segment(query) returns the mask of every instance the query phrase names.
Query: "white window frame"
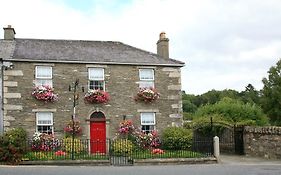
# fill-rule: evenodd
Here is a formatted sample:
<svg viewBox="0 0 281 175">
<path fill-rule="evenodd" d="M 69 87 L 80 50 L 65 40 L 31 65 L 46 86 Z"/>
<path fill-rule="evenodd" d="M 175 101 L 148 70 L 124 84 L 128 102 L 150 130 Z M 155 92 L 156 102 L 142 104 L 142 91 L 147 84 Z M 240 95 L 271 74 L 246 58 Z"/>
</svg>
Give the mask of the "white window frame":
<svg viewBox="0 0 281 175">
<path fill-rule="evenodd" d="M 88 89 L 93 89 L 91 88 L 90 87 L 90 82 L 93 81 L 98 81 L 103 83 L 103 89 L 105 92 L 105 83 L 104 76 L 105 78 L 104 73 L 104 68 L 96 67 L 89 67 L 88 70 Z M 97 71 L 97 69 L 102 70 L 102 77 L 100 78 L 91 78 L 91 72 L 94 72 L 95 68 Z"/>
<path fill-rule="evenodd" d="M 139 69 L 139 80 L 140 78 L 139 87 L 142 88 L 147 88 L 151 87 L 154 88 L 155 84 L 154 86 L 155 74 L 155 70 L 151 68 L 143 68 Z M 146 71 L 149 70 L 152 72 L 152 77 L 148 79 L 143 78 L 141 75 L 142 75 L 142 71 Z M 144 84 L 152 84 L 152 86 L 147 86 Z"/>
<path fill-rule="evenodd" d="M 47 85 L 51 87 L 53 87 L 53 83 L 52 81 L 53 75 L 52 75 L 53 73 L 52 66 L 36 66 L 35 69 L 35 84 L 36 86 L 43 85 Z M 44 67 L 51 69 L 50 70 L 50 76 L 46 77 L 42 77 L 38 76 L 38 69 Z M 44 82 L 46 83 L 41 83 Z"/>
<path fill-rule="evenodd" d="M 155 114 L 154 112 L 142 112 L 141 115 L 141 125 L 155 125 L 156 124 L 156 120 L 155 122 L 156 119 Z M 144 114 L 152 114 L 153 116 L 153 123 L 143 123 L 143 119 L 144 115 L 143 117 Z"/>
<path fill-rule="evenodd" d="M 40 132 L 38 130 L 38 126 L 51 126 L 52 134 L 54 133 L 54 129 L 53 124 L 54 124 L 53 119 L 53 113 L 51 112 L 36 112 L 36 132 Z M 47 114 L 45 113 L 50 114 L 50 118 L 51 116 L 50 121 L 52 122 L 44 124 L 39 123 L 40 119 L 39 121 L 40 115 L 41 114 L 42 115 L 43 114 Z"/>
<path fill-rule="evenodd" d="M 157 115 L 153 112 L 144 112 L 140 114 L 141 118 L 141 128 L 142 132 L 149 133 L 157 128 L 155 126 L 156 124 L 156 119 L 155 115 Z M 143 118 L 144 116 L 142 115 L 146 114 L 149 113 L 153 115 L 153 122 L 151 123 L 143 123 Z M 143 129 L 144 126 L 144 128 L 148 127 L 150 129 Z"/>
</svg>

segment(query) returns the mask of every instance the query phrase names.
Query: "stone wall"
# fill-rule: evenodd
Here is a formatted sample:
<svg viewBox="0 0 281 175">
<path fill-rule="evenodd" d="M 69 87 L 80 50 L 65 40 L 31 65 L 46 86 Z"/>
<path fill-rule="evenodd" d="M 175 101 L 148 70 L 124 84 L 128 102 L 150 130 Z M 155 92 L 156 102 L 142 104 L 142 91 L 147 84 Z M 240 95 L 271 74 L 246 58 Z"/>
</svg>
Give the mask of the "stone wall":
<svg viewBox="0 0 281 175">
<path fill-rule="evenodd" d="M 84 86 L 87 92 L 88 74 L 88 67 L 95 67 L 99 66 L 105 68 L 105 81 L 106 91 L 110 94 L 111 98 L 108 104 L 85 104 L 83 100 L 84 93 L 80 90 L 80 96 L 77 108 L 77 115 L 83 127 L 83 137 L 89 138 L 90 130 L 90 124 L 87 120 L 94 111 L 102 111 L 106 116 L 107 137 L 112 138 L 115 134 L 116 130 L 124 115 L 130 116 L 136 126 L 140 126 L 140 112 L 156 112 L 156 129 L 160 131 L 164 128 L 173 124 L 178 125 L 182 125 L 182 113 L 180 68 L 154 66 L 155 74 L 155 87 L 161 95 L 159 99 L 154 103 L 150 104 L 139 103 L 135 102 L 134 97 L 138 90 L 139 74 L 138 68 L 145 68 L 145 66 L 115 65 L 74 64 L 58 63 L 49 64 L 45 63 L 18 62 L 13 62 L 14 68 L 11 70 L 5 70 L 3 79 L 4 89 L 4 130 L 16 127 L 22 127 L 26 129 L 30 136 L 35 132 L 36 118 L 35 116 L 36 112 L 48 111 L 53 112 L 54 120 L 54 129 L 56 135 L 63 135 L 63 128 L 70 119 L 72 115 L 73 97 L 73 93 L 68 91 L 68 86 L 79 77 L 81 87 Z M 59 94 L 59 101 L 52 103 L 45 103 L 32 98 L 31 93 L 33 88 L 35 73 L 35 65 L 48 65 L 53 67 L 53 85 L 55 92 Z"/>
<path fill-rule="evenodd" d="M 281 127 L 254 127 L 246 126 L 244 132 L 244 144 L 245 154 L 248 155 L 253 156 L 262 157 L 270 159 L 281 159 Z"/>
</svg>

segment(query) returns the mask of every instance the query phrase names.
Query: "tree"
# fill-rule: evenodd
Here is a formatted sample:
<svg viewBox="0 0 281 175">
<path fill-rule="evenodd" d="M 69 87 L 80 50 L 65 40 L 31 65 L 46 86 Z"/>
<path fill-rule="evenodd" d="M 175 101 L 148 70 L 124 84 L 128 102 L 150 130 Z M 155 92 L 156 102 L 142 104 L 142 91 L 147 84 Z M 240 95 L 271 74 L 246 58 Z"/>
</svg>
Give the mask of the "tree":
<svg viewBox="0 0 281 175">
<path fill-rule="evenodd" d="M 245 88 L 245 90 L 240 93 L 241 95 L 242 101 L 246 103 L 249 102 L 249 103 L 253 103 L 260 104 L 260 96 L 259 91 L 256 90 L 252 84 L 248 84 Z"/>
<path fill-rule="evenodd" d="M 269 69 L 268 74 L 268 78 L 263 78 L 262 83 L 263 81 L 264 86 L 262 90 L 262 96 L 261 103 L 264 111 L 268 116 L 270 118 L 270 122 L 271 124 L 281 126 L 281 59 L 277 62 L 276 66 L 273 66 Z"/>
<path fill-rule="evenodd" d="M 199 108 L 198 109 L 195 114 L 194 120 L 197 120 L 203 117 L 204 118 L 210 118 L 210 116 L 215 116 L 221 118 L 221 121 L 233 124 L 254 125 L 265 125 L 269 122 L 262 110 L 258 105 L 249 103 L 243 103 L 242 101 L 226 97 L 222 99 L 222 100 L 215 104 L 208 104 Z"/>
</svg>

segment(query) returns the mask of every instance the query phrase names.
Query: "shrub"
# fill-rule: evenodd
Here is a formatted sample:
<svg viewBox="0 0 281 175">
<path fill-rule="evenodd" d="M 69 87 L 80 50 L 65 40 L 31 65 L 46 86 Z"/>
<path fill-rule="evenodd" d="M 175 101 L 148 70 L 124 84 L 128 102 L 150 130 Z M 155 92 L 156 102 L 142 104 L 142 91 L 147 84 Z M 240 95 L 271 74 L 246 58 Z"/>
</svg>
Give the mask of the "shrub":
<svg viewBox="0 0 281 175">
<path fill-rule="evenodd" d="M 136 131 L 135 134 L 135 141 L 138 146 L 143 149 L 151 149 L 159 147 L 161 145 L 161 141 L 159 137 L 158 132 L 156 130 L 152 130 L 154 131 L 151 131 L 151 133 L 146 133 L 142 131 Z"/>
<path fill-rule="evenodd" d="M 127 139 L 116 139 L 118 140 L 114 140 L 112 144 L 112 149 L 115 155 L 118 155 L 131 154 L 133 150 L 133 145 L 132 141 L 131 141 Z"/>
<path fill-rule="evenodd" d="M 55 150 L 60 147 L 60 143 L 58 139 L 56 139 L 53 135 L 49 135 L 44 133 L 40 133 L 36 132 L 37 133 L 34 133 L 32 140 L 32 150 L 41 151 L 50 151 Z"/>
<path fill-rule="evenodd" d="M 181 150 L 186 149 L 191 147 L 192 141 L 192 130 L 187 129 L 179 127 L 168 127 L 163 131 L 162 138 L 162 142 L 163 146 L 165 149 L 174 150 Z"/>
<path fill-rule="evenodd" d="M 64 140 L 63 138 L 63 142 L 62 146 L 63 150 L 65 150 L 67 152 L 71 153 L 72 151 L 72 145 L 73 147 L 73 152 L 76 153 L 80 153 L 86 150 L 84 150 L 84 145 L 81 141 L 80 139 L 76 139 L 76 137 L 73 141 L 72 138 L 65 138 Z M 74 144 L 73 142 L 74 140 Z"/>
<path fill-rule="evenodd" d="M 26 149 L 26 135 L 27 137 L 26 131 L 21 128 L 17 128 L 15 129 L 9 130 L 9 131 L 5 133 L 1 138 L 0 136 L 0 161 L 3 161 L 8 163 L 9 164 L 16 164 L 21 161 L 24 153 L 25 153 Z"/>
</svg>

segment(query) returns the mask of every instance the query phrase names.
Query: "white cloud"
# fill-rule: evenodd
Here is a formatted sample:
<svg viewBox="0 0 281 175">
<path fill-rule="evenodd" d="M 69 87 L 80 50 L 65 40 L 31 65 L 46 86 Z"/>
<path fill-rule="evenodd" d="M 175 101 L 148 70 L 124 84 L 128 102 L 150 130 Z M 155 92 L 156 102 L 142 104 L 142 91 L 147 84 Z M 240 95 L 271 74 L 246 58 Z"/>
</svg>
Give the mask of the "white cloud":
<svg viewBox="0 0 281 175">
<path fill-rule="evenodd" d="M 98 0 L 85 12 L 68 5 L 66 0 L 0 0 L 0 25 L 3 27 L 9 24 L 14 25 L 18 38 L 41 38 L 64 39 L 107 40 L 117 40 L 152 52 L 156 52 L 156 42 L 161 31 L 165 31 L 170 40 L 170 57 L 185 61 L 187 66 L 183 68 L 182 75 L 183 89 L 190 93 L 200 94 L 212 89 L 230 89 L 243 90 L 248 83 L 252 83 L 257 88 L 262 88 L 261 79 L 266 76 L 269 67 L 274 65 L 280 57 L 281 53 L 281 1 L 273 0 L 238 0 L 234 1 L 222 0 L 218 1 L 206 0 L 133 0 L 123 5 L 117 4 L 121 1 L 104 1 Z M 4 37 L 0 31 L 0 38 Z"/>
</svg>

